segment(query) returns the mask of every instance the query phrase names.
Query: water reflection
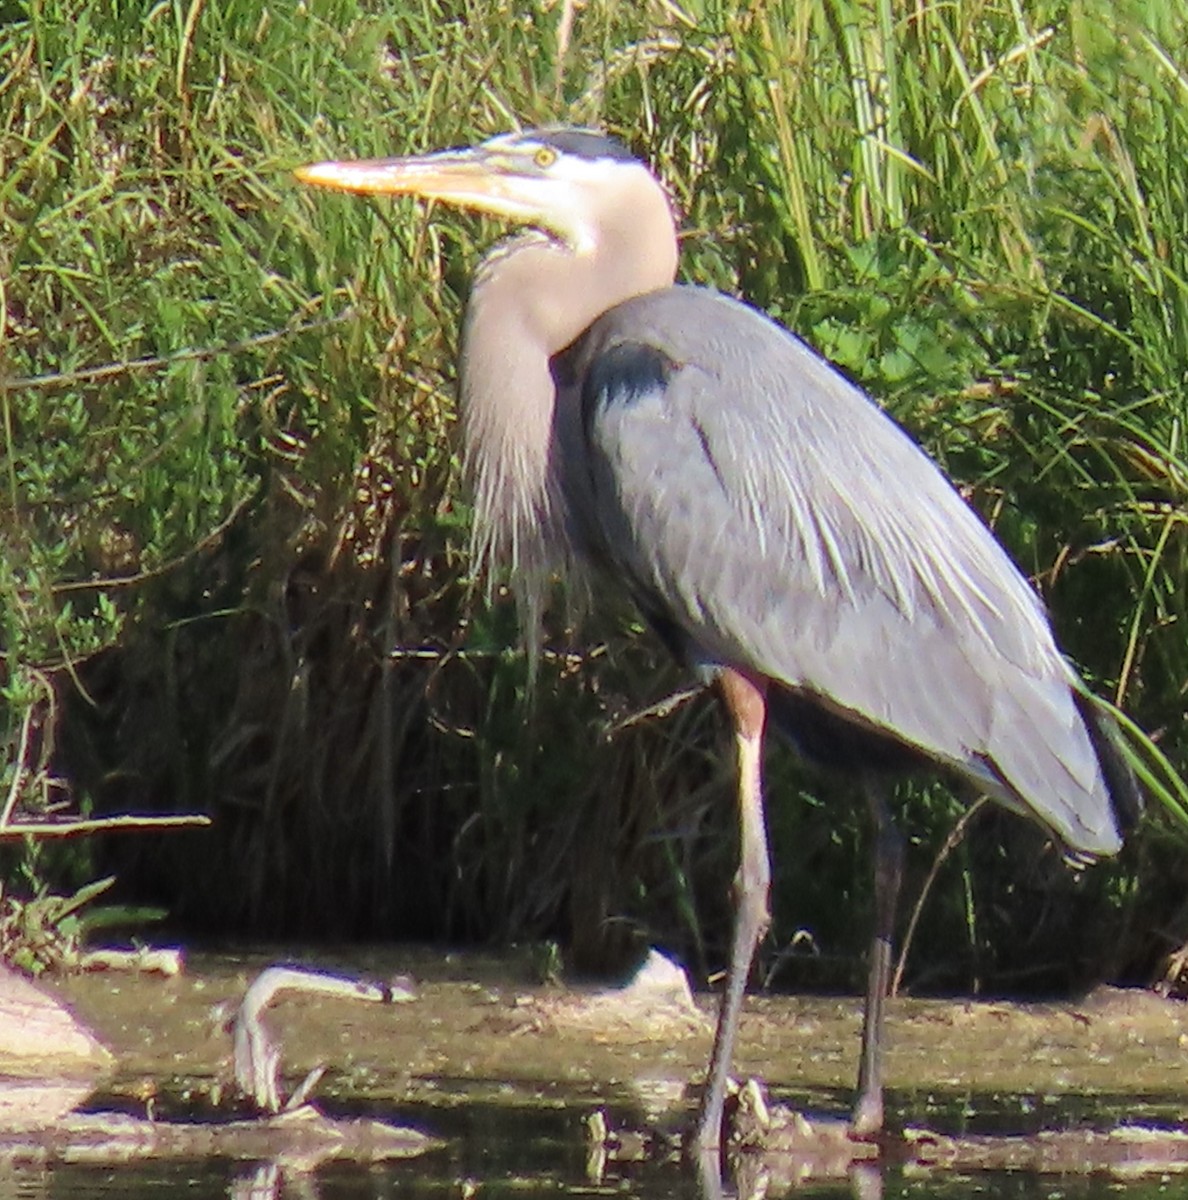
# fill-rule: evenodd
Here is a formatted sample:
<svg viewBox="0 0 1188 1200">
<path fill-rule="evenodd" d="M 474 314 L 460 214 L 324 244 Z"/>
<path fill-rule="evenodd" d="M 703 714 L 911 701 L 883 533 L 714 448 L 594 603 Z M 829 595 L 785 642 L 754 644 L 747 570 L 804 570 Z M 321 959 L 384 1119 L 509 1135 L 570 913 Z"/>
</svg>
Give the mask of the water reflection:
<svg viewBox="0 0 1188 1200">
<path fill-rule="evenodd" d="M 678 1160 L 674 1145 L 660 1136 L 637 1155 L 608 1155 L 591 1179 L 587 1122 L 593 1107 L 558 1096 L 550 1107 L 540 1107 L 540 1093 L 510 1093 L 503 1103 L 473 1101 L 353 1112 L 428 1129 L 444 1141 L 442 1149 L 412 1161 L 372 1164 L 330 1162 L 310 1171 L 288 1162 L 236 1164 L 217 1157 L 148 1162 L 38 1164 L 11 1160 L 0 1168 L 0 1200 L 48 1200 L 55 1196 L 157 1200 L 183 1193 L 194 1200 L 368 1200 L 393 1197 L 516 1198 L 539 1196 L 632 1196 L 647 1200 L 704 1196 L 695 1173 Z M 727 1173 L 725 1193 L 749 1197 L 799 1196 L 886 1200 L 982 1196 L 998 1200 L 1097 1200 L 1106 1197 L 1139 1200 L 1186 1191 L 1179 1174 L 1169 1170 L 1130 1181 L 1116 1174 L 927 1168 L 900 1162 L 882 1167 L 859 1163 L 834 1179 L 802 1178 L 792 1162 L 755 1158 L 743 1174 Z M 950 1130 L 1000 1128 L 1008 1115 L 1042 1111 L 1050 1129 L 1079 1130 L 1088 1122 L 1102 1129 L 1113 1125 L 1120 1107 L 1145 1116 L 1174 1107 L 1173 1096 L 1146 1103 L 1117 1096 L 1098 1103 L 1084 1097 L 1070 1098 L 1067 1111 L 1037 1096 L 1001 1094 L 979 1098 L 962 1095 L 947 1096 L 946 1124 Z M 640 1118 L 635 1108 L 610 1106 L 605 1119 L 610 1126 L 629 1131 Z M 938 1110 L 944 1097 L 933 1093 L 930 1104 Z M 909 1108 L 926 1100 L 912 1096 Z"/>
</svg>

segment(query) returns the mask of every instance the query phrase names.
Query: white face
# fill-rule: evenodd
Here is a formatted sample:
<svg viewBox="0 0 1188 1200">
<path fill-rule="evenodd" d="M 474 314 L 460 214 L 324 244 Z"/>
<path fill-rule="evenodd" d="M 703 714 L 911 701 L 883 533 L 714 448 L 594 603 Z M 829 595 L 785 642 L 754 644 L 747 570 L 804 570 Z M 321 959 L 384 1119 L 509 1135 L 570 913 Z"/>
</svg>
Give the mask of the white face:
<svg viewBox="0 0 1188 1200">
<path fill-rule="evenodd" d="M 446 150 L 414 157 L 315 163 L 298 169 L 298 178 L 308 184 L 382 196 L 419 196 L 494 216 L 542 231 L 577 258 L 593 257 L 608 242 L 637 241 L 638 226 L 661 216 L 669 228 L 653 235 L 650 251 L 658 254 L 662 239 L 672 239 L 673 263 L 655 265 L 660 275 L 676 270 L 676 238 L 664 191 L 644 163 L 611 151 L 599 158 L 562 150 L 545 138 L 529 133 L 505 133 L 471 150 Z M 599 150 L 599 135 L 591 133 L 587 146 L 594 153 Z"/>
<path fill-rule="evenodd" d="M 586 157 L 577 152 L 566 153 L 546 140 L 529 134 L 507 134 L 489 140 L 475 150 L 453 150 L 406 158 L 324 162 L 298 169 L 297 176 L 306 183 L 367 194 L 414 195 L 481 212 L 540 229 L 561 242 L 577 257 L 597 252 L 601 233 L 631 227 L 662 191 L 646 166 L 629 157 Z M 588 145 L 596 151 L 599 142 L 595 134 Z"/>
<path fill-rule="evenodd" d="M 516 134 L 495 137 L 482 145 L 488 156 L 489 202 L 475 205 L 489 212 L 543 228 L 566 243 L 575 254 L 584 255 L 597 249 L 599 228 L 613 212 L 630 211 L 633 196 L 639 197 L 641 188 L 654 188 L 657 184 L 648 169 L 639 161 L 609 157 L 592 159 L 561 152 L 549 144 Z"/>
</svg>

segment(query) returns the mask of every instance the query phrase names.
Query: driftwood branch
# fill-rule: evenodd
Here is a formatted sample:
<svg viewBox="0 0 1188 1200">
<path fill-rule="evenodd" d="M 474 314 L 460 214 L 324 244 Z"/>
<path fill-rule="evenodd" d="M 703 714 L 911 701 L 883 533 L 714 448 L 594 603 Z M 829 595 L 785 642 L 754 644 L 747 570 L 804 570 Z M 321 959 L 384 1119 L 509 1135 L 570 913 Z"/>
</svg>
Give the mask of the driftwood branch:
<svg viewBox="0 0 1188 1200">
<path fill-rule="evenodd" d="M 199 828 L 212 824 L 210 816 L 199 814 L 152 815 L 120 814 L 108 817 L 48 819 L 7 821 L 0 826 L 0 841 L 13 840 L 30 836 L 36 838 L 62 838 L 104 832 L 127 832 L 190 827 Z"/>
<path fill-rule="evenodd" d="M 273 966 L 263 971 L 249 987 L 232 1021 L 233 1059 L 237 1086 L 261 1112 L 275 1113 L 301 1106 L 324 1069 L 315 1068 L 287 1103 L 282 1103 L 279 1080 L 280 1064 L 280 1047 L 274 1044 L 261 1020 L 264 1010 L 283 992 L 327 995 L 339 998 L 385 1003 L 410 1001 L 416 997 L 407 980 L 399 979 L 385 984 L 294 967 Z"/>
</svg>

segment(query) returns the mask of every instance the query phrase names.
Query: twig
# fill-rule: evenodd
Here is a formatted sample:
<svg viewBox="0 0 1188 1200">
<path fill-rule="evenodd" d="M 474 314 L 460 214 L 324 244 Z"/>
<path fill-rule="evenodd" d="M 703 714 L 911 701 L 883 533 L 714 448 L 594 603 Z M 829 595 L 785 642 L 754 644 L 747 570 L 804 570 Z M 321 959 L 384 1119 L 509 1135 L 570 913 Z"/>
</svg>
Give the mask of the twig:
<svg viewBox="0 0 1188 1200">
<path fill-rule="evenodd" d="M 962 815 L 953 827 L 937 855 L 925 880 L 913 909 L 909 923 L 903 939 L 896 967 L 889 989 L 889 995 L 893 997 L 897 995 L 901 984 L 909 951 L 924 905 L 941 867 L 954 848 L 960 843 L 970 822 L 980 809 L 990 802 L 988 797 L 983 794 Z"/>
<path fill-rule="evenodd" d="M 704 684 L 672 693 L 656 703 L 630 714 L 606 728 L 603 735 L 604 740 L 609 741 L 625 730 L 654 718 L 665 719 L 678 709 L 704 693 L 706 689 Z"/>
<path fill-rule="evenodd" d="M 182 827 L 205 827 L 212 824 L 211 818 L 202 814 L 181 814 L 164 816 L 122 814 L 100 818 L 30 821 L 0 824 L 0 842 L 30 836 L 37 838 L 59 838 L 84 835 L 100 832 L 119 832 Z"/>
<path fill-rule="evenodd" d="M 348 309 L 341 313 L 283 329 L 271 331 L 217 346 L 184 349 L 167 355 L 150 356 L 67 372 L 15 378 L 0 378 L 0 390 L 41 389 L 64 387 L 117 377 L 132 371 L 165 369 L 181 362 L 206 361 L 224 355 L 236 354 L 299 334 L 346 322 L 354 316 L 353 310 Z"/>
<path fill-rule="evenodd" d="M 180 976 L 183 968 L 183 952 L 177 948 L 142 948 L 131 950 L 104 948 L 84 952 L 79 955 L 76 965 L 81 970 L 95 972 L 113 970 L 160 974 L 168 978 Z"/>
<path fill-rule="evenodd" d="M 3 810 L 0 814 L 0 831 L 8 826 L 17 802 L 26 772 L 25 762 L 28 750 L 31 725 L 35 706 L 31 704 L 26 710 L 22 724 L 17 753 L 14 762 L 14 774 Z"/>
<path fill-rule="evenodd" d="M 127 576 L 103 577 L 90 580 L 78 580 L 52 585 L 50 591 L 54 595 L 85 590 L 124 588 L 134 586 L 166 574 L 219 540 L 258 493 L 253 491 L 240 499 L 223 520 L 200 540 L 183 553 L 157 567 Z"/>
</svg>

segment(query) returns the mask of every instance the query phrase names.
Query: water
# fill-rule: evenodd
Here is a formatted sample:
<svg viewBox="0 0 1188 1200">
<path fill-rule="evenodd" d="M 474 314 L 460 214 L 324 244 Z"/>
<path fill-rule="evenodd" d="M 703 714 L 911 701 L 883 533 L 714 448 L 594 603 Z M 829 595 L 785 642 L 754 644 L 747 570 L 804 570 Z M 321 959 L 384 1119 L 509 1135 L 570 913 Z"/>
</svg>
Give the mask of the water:
<svg viewBox="0 0 1188 1200">
<path fill-rule="evenodd" d="M 471 1102 L 445 1108 L 400 1109 L 378 1115 L 428 1128 L 446 1141 L 445 1148 L 414 1160 L 374 1165 L 331 1162 L 307 1174 L 250 1163 L 234 1163 L 219 1158 L 121 1163 L 0 1166 L 0 1197 L 24 1200 L 58 1197 L 152 1200 L 184 1194 L 195 1199 L 299 1197 L 303 1200 L 359 1200 L 400 1196 L 518 1198 L 561 1195 L 663 1197 L 697 1197 L 698 1191 L 693 1175 L 677 1161 L 611 1162 L 599 1182 L 588 1176 L 585 1119 L 589 1109 L 578 1105 L 541 1109 L 529 1095 L 501 1104 Z M 1171 1173 L 1127 1183 L 1104 1175 L 1039 1175 L 1031 1172 L 951 1171 L 891 1167 L 880 1178 L 883 1198 L 983 1196 L 1001 1200 L 1068 1200 L 1107 1196 L 1136 1200 L 1150 1196 L 1188 1195 L 1188 1178 Z M 986 1122 L 970 1117 L 970 1097 L 953 1100 L 948 1113 L 950 1127 L 978 1128 L 1003 1124 L 1006 1113 L 1031 1109 L 1033 1097 L 988 1097 Z M 864 1200 L 879 1193 L 845 1178 L 808 1184 L 799 1191 L 806 1196 L 858 1196 Z M 1075 1113 L 1047 1105 L 1044 1117 L 1065 1125 L 1084 1120 L 1089 1110 L 1082 1103 Z"/>
<path fill-rule="evenodd" d="M 52 1197 L 153 1200 L 184 1194 L 194 1200 L 267 1200 L 268 1196 L 326 1200 L 368 1200 L 392 1197 L 452 1197 L 525 1198 L 539 1196 L 635 1196 L 645 1200 L 698 1196 L 693 1176 L 677 1162 L 613 1163 L 599 1184 L 586 1175 L 583 1112 L 565 1109 L 544 1113 L 528 1107 L 477 1105 L 421 1115 L 421 1122 L 447 1139 L 446 1149 L 413 1161 L 368 1166 L 330 1162 L 308 1175 L 280 1170 L 271 1178 L 258 1164 L 237 1164 L 218 1159 L 97 1165 L 57 1164 L 51 1167 L 0 1167 L 0 1196 L 7 1200 L 40 1200 Z M 1103 1176 L 1043 1176 L 1026 1172 L 954 1172 L 891 1168 L 881 1176 L 883 1200 L 980 1196 L 1000 1200 L 1075 1200 L 1105 1197 L 1143 1200 L 1147 1197 L 1188 1195 L 1188 1180 L 1176 1173 L 1126 1183 Z M 868 1197 L 879 1193 L 842 1179 L 808 1184 L 797 1193 L 809 1197 Z"/>
<path fill-rule="evenodd" d="M 532 984 L 521 968 L 505 959 L 385 952 L 316 962 L 384 977 L 408 971 L 419 978 L 419 1000 L 402 1006 L 352 1004 L 323 997 L 282 1001 L 265 1020 L 283 1039 L 288 1087 L 319 1061 L 330 1068 L 314 1095 L 332 1116 L 368 1116 L 417 1127 L 443 1140 L 443 1147 L 416 1159 L 374 1164 L 328 1161 L 311 1170 L 222 1157 L 217 1150 L 190 1158 L 39 1163 L 33 1150 L 0 1161 L 0 1200 L 60 1197 L 232 1197 L 238 1200 L 282 1198 L 611 1196 L 697 1197 L 694 1175 L 665 1150 L 664 1131 L 674 1131 L 690 1119 L 683 1088 L 705 1068 L 711 1027 L 697 1015 L 668 1019 L 659 1011 L 621 1020 L 610 1011 Z M 1141 993 L 1102 992 L 1078 1004 L 1029 1005 L 897 1000 L 890 1005 L 891 1120 L 960 1138 L 1107 1129 L 1136 1120 L 1173 1128 L 1184 1120 L 1188 1081 L 1180 1008 Z M 60 992 L 115 1051 L 120 1067 L 91 1104 L 158 1120 L 213 1120 L 226 1071 L 227 1044 L 214 1006 L 238 995 L 257 970 L 276 954 L 193 956 L 184 977 L 167 980 L 108 975 L 65 980 Z M 848 998 L 760 997 L 748 1000 L 737 1066 L 769 1080 L 774 1100 L 843 1117 L 857 1048 L 859 1004 Z M 1171 1168 L 1128 1180 L 1070 1159 L 1059 1173 L 974 1169 L 967 1158 L 961 1170 L 904 1166 L 800 1184 L 799 1195 L 881 1198 L 983 1196 L 1012 1200 L 1077 1200 L 1081 1197 L 1188 1195 L 1188 1175 Z M 643 1158 L 609 1157 L 600 1176 L 591 1172 L 586 1119 L 601 1109 L 612 1129 L 662 1131 Z M 775 1180 L 766 1194 L 781 1195 L 787 1181 Z"/>
</svg>

